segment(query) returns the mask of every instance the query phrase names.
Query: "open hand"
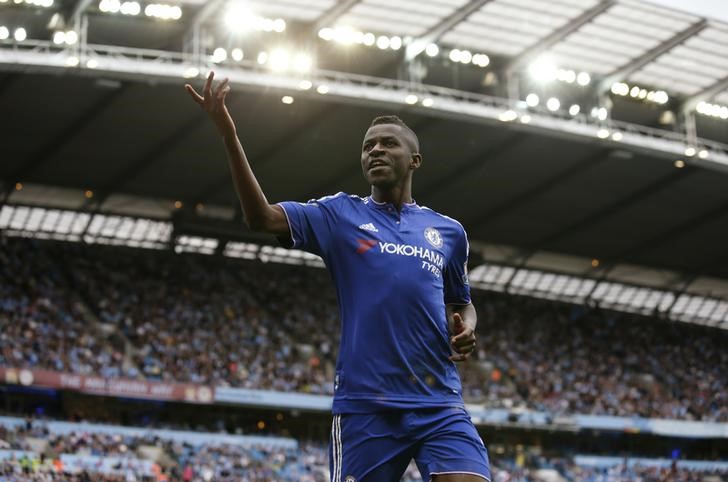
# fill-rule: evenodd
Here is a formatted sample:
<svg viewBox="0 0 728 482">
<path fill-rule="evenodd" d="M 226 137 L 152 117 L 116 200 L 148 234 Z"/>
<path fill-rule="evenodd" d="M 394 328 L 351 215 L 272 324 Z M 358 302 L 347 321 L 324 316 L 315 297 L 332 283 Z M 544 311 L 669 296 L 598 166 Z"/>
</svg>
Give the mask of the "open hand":
<svg viewBox="0 0 728 482">
<path fill-rule="evenodd" d="M 218 83 L 213 90 L 214 71 L 211 71 L 207 78 L 202 91 L 202 95 L 198 94 L 190 84 L 185 84 L 185 88 L 192 98 L 211 118 L 215 124 L 219 132 L 224 136 L 231 135 L 235 135 L 235 126 L 225 104 L 225 98 L 231 89 L 227 78 Z"/>
<path fill-rule="evenodd" d="M 474 350 L 476 343 L 476 338 L 473 330 L 465 324 L 460 313 L 454 312 L 452 318 L 452 329 L 453 335 L 451 339 L 451 348 L 455 353 L 448 358 L 452 361 L 459 362 L 467 360 L 470 354 Z"/>
</svg>

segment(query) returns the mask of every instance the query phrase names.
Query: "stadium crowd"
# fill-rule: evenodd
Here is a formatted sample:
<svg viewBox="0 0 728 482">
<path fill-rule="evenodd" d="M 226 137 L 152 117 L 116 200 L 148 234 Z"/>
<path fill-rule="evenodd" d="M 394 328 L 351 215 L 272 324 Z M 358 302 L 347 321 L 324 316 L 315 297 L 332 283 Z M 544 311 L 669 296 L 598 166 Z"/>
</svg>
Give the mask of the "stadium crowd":
<svg viewBox="0 0 728 482">
<path fill-rule="evenodd" d="M 223 443 L 219 442 L 196 444 L 159 438 L 152 433 L 140 436 L 117 433 L 91 433 L 81 430 L 61 435 L 51 433 L 42 422 L 35 421 L 23 426 L 11 428 L 0 426 L 0 482 L 39 481 L 159 482 L 164 481 L 203 482 L 324 482 L 329 480 L 327 450 L 324 445 L 312 442 L 300 442 L 297 448 L 285 448 L 266 445 Z M 508 449 L 492 466 L 493 482 L 540 482 L 550 480 L 567 480 L 575 482 L 618 482 L 629 481 L 656 482 L 673 481 L 682 482 L 725 481 L 726 472 L 718 468 L 693 471 L 683 468 L 678 460 L 670 466 L 660 467 L 622 463 L 616 466 L 599 468 L 580 466 L 570 457 L 544 457 L 538 449 L 517 447 Z M 114 464 L 87 463 L 80 466 L 70 466 L 63 461 L 63 455 L 107 457 L 114 458 Z M 401 482 L 416 482 L 422 480 L 413 461 L 402 478 Z M 8 456 L 5 452 L 10 448 L 24 452 Z M 145 452 L 144 447 L 152 447 L 160 450 Z M 118 459 L 122 453 L 127 459 Z M 148 464 L 141 463 L 145 458 Z"/>
<path fill-rule="evenodd" d="M 225 386 L 330 394 L 338 339 L 338 313 L 332 286 L 324 270 L 209 256 L 105 246 L 41 241 L 0 236 L 0 365 L 54 369 L 60 371 L 180 381 Z M 557 414 L 578 413 L 717 421 L 728 421 L 728 351 L 728 334 L 723 331 L 571 305 L 473 291 L 478 316 L 479 349 L 471 361 L 461 365 L 465 400 L 493 407 L 537 409 Z M 103 335 L 94 325 L 112 325 L 128 342 Z"/>
</svg>

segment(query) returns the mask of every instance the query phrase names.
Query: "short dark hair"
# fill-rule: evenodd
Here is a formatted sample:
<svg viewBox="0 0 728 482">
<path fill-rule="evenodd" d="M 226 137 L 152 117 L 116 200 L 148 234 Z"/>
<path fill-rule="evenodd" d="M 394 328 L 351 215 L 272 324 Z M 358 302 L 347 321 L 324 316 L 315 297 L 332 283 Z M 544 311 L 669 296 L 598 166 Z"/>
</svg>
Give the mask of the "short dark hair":
<svg viewBox="0 0 728 482">
<path fill-rule="evenodd" d="M 397 125 L 401 127 L 411 135 L 413 143 L 413 151 L 419 153 L 419 139 L 415 133 L 402 119 L 395 115 L 385 115 L 383 116 L 379 116 L 373 119 L 369 127 L 372 127 L 376 125 L 387 124 L 392 124 Z"/>
</svg>

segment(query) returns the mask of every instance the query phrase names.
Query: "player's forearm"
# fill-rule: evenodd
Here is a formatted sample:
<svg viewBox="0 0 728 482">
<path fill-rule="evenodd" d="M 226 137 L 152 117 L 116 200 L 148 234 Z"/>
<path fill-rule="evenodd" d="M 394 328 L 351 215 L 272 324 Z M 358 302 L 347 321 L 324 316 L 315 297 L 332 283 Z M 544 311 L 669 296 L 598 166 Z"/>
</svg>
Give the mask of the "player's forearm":
<svg viewBox="0 0 728 482">
<path fill-rule="evenodd" d="M 285 234 L 287 227 L 278 226 L 277 212 L 269 203 L 256 178 L 251 168 L 241 144 L 236 134 L 232 132 L 223 136 L 224 142 L 228 156 L 228 160 L 233 182 L 241 204 L 246 224 L 254 231 L 264 231 L 276 234 Z"/>
</svg>

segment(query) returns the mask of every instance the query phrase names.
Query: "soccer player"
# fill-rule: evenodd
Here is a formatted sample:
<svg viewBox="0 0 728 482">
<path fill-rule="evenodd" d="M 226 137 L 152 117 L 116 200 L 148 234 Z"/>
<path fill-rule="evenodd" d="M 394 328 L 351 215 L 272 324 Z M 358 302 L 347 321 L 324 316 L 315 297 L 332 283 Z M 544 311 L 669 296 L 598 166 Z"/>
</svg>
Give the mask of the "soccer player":
<svg viewBox="0 0 728 482">
<path fill-rule="evenodd" d="M 191 85 L 184 86 L 194 100 L 210 115 L 226 145 L 233 181 L 241 203 L 246 223 L 251 229 L 274 234 L 287 245 L 320 255 L 331 273 L 336 289 L 342 325 L 341 342 L 334 383 L 333 421 L 330 445 L 331 482 L 398 482 L 413 457 L 425 481 L 442 482 L 480 482 L 491 479 L 487 452 L 463 405 L 461 384 L 454 361 L 464 361 L 475 347 L 476 312 L 471 302 L 466 270 L 468 243 L 463 227 L 456 221 L 415 203 L 411 195 L 413 174 L 423 163 L 416 134 L 396 116 L 377 117 L 365 133 L 361 153 L 361 167 L 372 193 L 367 198 L 341 193 L 305 203 L 287 202 L 270 205 L 254 176 L 224 101 L 230 90 L 227 78 L 213 88 L 214 74 L 210 72 L 200 96 Z"/>
</svg>

